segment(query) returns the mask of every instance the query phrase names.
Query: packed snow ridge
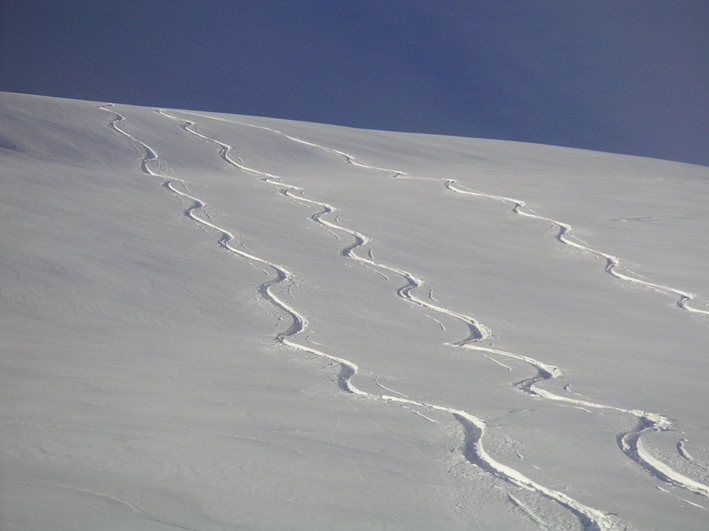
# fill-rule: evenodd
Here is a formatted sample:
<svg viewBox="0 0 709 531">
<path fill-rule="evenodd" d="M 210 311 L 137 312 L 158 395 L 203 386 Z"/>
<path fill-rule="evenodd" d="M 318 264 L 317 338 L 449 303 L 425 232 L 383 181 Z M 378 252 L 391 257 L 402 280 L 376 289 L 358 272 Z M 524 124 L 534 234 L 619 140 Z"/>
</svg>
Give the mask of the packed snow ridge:
<svg viewBox="0 0 709 531">
<path fill-rule="evenodd" d="M 3 240 L 2 302 L 14 316 L 2 327 L 9 347 L 3 360 L 7 471 L 2 481 L 7 529 L 46 525 L 30 499 L 63 506 L 61 525 L 87 528 L 108 518 L 123 527 L 232 528 L 317 527 L 392 528 L 702 529 L 709 515 L 709 425 L 706 352 L 709 341 L 709 279 L 701 273 L 709 255 L 708 169 L 702 167 L 574 150 L 495 141 L 376 132 L 269 119 L 2 94 L 2 158 L 8 230 Z M 65 198 L 79 199 L 80 209 L 65 209 Z M 177 208 L 163 197 L 165 189 L 184 206 Z M 56 355 L 44 349 L 51 337 Z"/>
</svg>

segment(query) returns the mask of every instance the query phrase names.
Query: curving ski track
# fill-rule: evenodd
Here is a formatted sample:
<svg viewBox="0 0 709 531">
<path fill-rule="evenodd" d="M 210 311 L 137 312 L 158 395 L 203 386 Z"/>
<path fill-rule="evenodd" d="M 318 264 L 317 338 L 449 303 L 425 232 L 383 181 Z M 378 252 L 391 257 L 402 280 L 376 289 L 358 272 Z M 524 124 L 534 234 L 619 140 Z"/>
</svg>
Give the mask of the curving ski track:
<svg viewBox="0 0 709 531">
<path fill-rule="evenodd" d="M 178 196 L 193 201 L 192 205 L 185 210 L 185 215 L 196 222 L 221 234 L 218 242 L 221 247 L 238 256 L 246 259 L 252 263 L 268 267 L 275 273 L 274 277 L 261 284 L 258 288 L 259 293 L 270 303 L 287 314 L 292 319 L 292 324 L 286 331 L 278 333 L 275 338 L 277 342 L 304 352 L 341 364 L 341 370 L 338 380 L 341 388 L 350 393 L 362 396 L 369 396 L 352 385 L 350 380 L 358 371 L 358 366 L 349 361 L 294 342 L 290 339 L 302 333 L 307 328 L 307 321 L 304 316 L 271 291 L 273 287 L 286 281 L 291 282 L 294 275 L 285 267 L 234 247 L 231 243 L 235 238 L 231 232 L 206 219 L 197 216 L 195 211 L 202 209 L 206 206 L 200 199 L 175 187 L 175 182 L 186 183 L 181 179 L 167 176 L 151 169 L 151 163 L 157 162 L 159 158 L 156 151 L 144 142 L 118 127 L 117 123 L 126 120 L 121 114 L 101 105 L 102 110 L 113 113 L 117 116 L 109 123 L 110 127 L 130 140 L 135 146 L 139 146 L 146 152 L 141 162 L 141 169 L 146 174 L 164 179 L 163 186 Z"/>
<path fill-rule="evenodd" d="M 186 120 L 179 126 L 184 130 L 201 139 L 217 144 L 220 149 L 220 156 L 226 163 L 239 170 L 257 177 L 264 182 L 280 189 L 282 194 L 294 200 L 319 207 L 320 211 L 311 216 L 312 220 L 329 230 L 343 232 L 350 235 L 354 239 L 353 243 L 343 249 L 340 254 L 366 265 L 377 269 L 384 270 L 397 274 L 404 278 L 406 284 L 397 290 L 397 296 L 415 305 L 456 319 L 463 323 L 469 330 L 469 335 L 455 344 L 461 346 L 474 341 L 484 340 L 491 338 L 491 331 L 475 319 L 469 316 L 435 305 L 412 294 L 413 290 L 424 286 L 424 281 L 407 271 L 375 261 L 370 252 L 366 257 L 355 254 L 355 249 L 366 246 L 371 242 L 371 238 L 357 231 L 327 220 L 325 216 L 337 212 L 336 208 L 330 204 L 305 197 L 301 188 L 283 182 L 279 176 L 248 167 L 240 160 L 236 160 L 229 155 L 233 147 L 218 140 L 208 137 L 197 130 L 193 121 Z M 158 110 L 159 114 L 175 120 L 182 120 L 162 110 Z M 295 138 L 281 133 L 285 137 L 292 140 Z M 315 145 L 308 142 L 299 141 L 307 145 Z M 369 167 L 363 164 L 358 163 L 360 167 Z M 350 160 L 351 156 L 343 154 Z"/>
<path fill-rule="evenodd" d="M 277 129 L 248 123 L 224 119 L 193 112 L 180 110 L 180 113 L 190 115 L 197 116 L 217 121 L 221 121 L 232 124 L 267 131 L 287 139 L 296 143 L 308 146 L 317 149 L 344 159 L 347 163 L 361 168 L 392 173 L 394 178 L 408 178 L 407 172 L 387 168 L 379 167 L 364 163 L 359 162 L 355 156 L 340 150 L 335 149 L 295 137 Z M 163 110 L 158 110 L 159 113 L 165 114 Z M 220 144 L 220 142 L 214 141 Z"/>
<path fill-rule="evenodd" d="M 620 272 L 618 269 L 620 262 L 619 258 L 599 250 L 581 244 L 569 238 L 572 229 L 571 225 L 552 218 L 533 213 L 525 210 L 526 205 L 524 201 L 508 197 L 467 190 L 455 186 L 457 181 L 450 179 L 445 182 L 446 189 L 459 194 L 474 196 L 514 204 L 512 211 L 521 216 L 547 222 L 560 228 L 555 239 L 568 246 L 599 257 L 606 261 L 605 271 L 613 277 L 654 290 L 658 292 L 679 297 L 676 303 L 678 307 L 691 313 L 709 315 L 709 311 L 693 308 L 688 303 L 696 298 L 696 294 L 691 293 L 672 287 L 639 279 Z"/>
<path fill-rule="evenodd" d="M 672 287 L 642 280 L 617 271 L 620 264 L 619 258 L 604 252 L 580 244 L 567 238 L 572 229 L 571 225 L 551 218 L 523 210 L 526 205 L 524 201 L 498 195 L 461 189 L 454 186 L 456 181 L 452 179 L 444 180 L 444 186 L 452 192 L 512 203 L 514 212 L 521 216 L 548 222 L 559 227 L 557 240 L 569 246 L 598 256 L 606 261 L 605 270 L 610 276 L 632 283 L 644 286 L 665 294 L 672 294 L 679 297 L 676 303 L 678 307 L 691 313 L 709 315 L 709 311 L 693 308 L 689 304 L 697 295 Z M 183 113 L 267 131 L 297 143 L 311 147 L 342 158 L 349 164 L 365 169 L 392 173 L 394 178 L 409 178 L 408 173 L 404 171 L 376 166 L 361 162 L 353 155 L 343 151 L 298 138 L 273 128 L 241 122 L 224 119 L 193 112 L 181 111 Z"/>
<path fill-rule="evenodd" d="M 635 416 L 639 420 L 635 430 L 618 435 L 618 445 L 624 454 L 660 480 L 702 496 L 709 498 L 709 486 L 695 481 L 677 472 L 653 456 L 643 448 L 640 440 L 643 435 L 654 432 L 670 430 L 671 424 L 670 420 L 659 414 L 621 408 L 557 395 L 541 389 L 532 388 L 537 382 L 558 377 L 560 373 L 549 371 L 545 367 L 537 366 L 538 375 L 514 384 L 522 390 L 543 398 L 570 403 L 578 406 L 617 411 Z M 677 306 L 689 312 L 709 315 L 709 312 L 693 308 L 688 304 L 696 295 L 667 286 L 631 277 L 618 271 L 619 261 L 617 257 L 581 244 L 568 238 L 572 229 L 569 224 L 547 217 L 525 211 L 525 201 L 507 197 L 461 189 L 455 186 L 456 180 L 447 180 L 444 187 L 458 194 L 475 196 L 514 204 L 512 211 L 521 216 L 544 221 L 560 227 L 556 237 L 559 242 L 582 251 L 598 256 L 606 260 L 605 270 L 611 276 L 650 288 L 661 293 L 679 295 Z M 466 347 L 492 352 L 505 356 L 511 354 L 493 349 L 465 345 Z M 538 362 L 528 357 L 527 362 L 533 365 Z"/>
<path fill-rule="evenodd" d="M 463 453 L 467 460 L 481 469 L 508 483 L 537 493 L 560 504 L 576 516 L 584 528 L 590 530 L 607 530 L 619 528 L 620 524 L 616 517 L 581 503 L 563 493 L 546 487 L 532 480 L 516 470 L 500 463 L 491 457 L 485 450 L 482 443 L 486 428 L 484 421 L 466 411 L 391 395 L 379 395 L 361 391 L 354 386 L 351 381 L 358 371 L 357 365 L 352 362 L 294 342 L 289 340 L 305 330 L 306 320 L 296 310 L 269 291 L 270 287 L 290 278 L 286 268 L 234 248 L 227 243 L 233 239 L 233 235 L 224 229 L 195 216 L 191 209 L 189 214 L 192 219 L 223 233 L 221 245 L 241 257 L 267 265 L 277 271 L 277 277 L 263 284 L 259 290 L 264 297 L 275 306 L 289 314 L 294 323 L 289 330 L 276 336 L 276 340 L 290 347 L 340 363 L 342 368 L 339 378 L 340 387 L 345 391 L 367 398 L 451 414 L 463 426 L 465 439 Z M 278 176 L 247 167 L 238 156 L 236 160 L 230 156 L 234 147 L 198 132 L 195 122 L 183 119 L 180 128 L 196 137 L 218 145 L 220 157 L 228 164 L 241 171 L 256 176 L 264 182 L 279 188 L 284 195 L 294 200 L 317 206 L 322 209 L 310 218 L 327 228 L 349 234 L 355 242 L 343 249 L 340 254 L 367 265 L 399 274 L 407 283 L 396 291 L 399 297 L 415 305 L 458 319 L 469 327 L 469 336 L 453 345 L 464 348 L 475 341 L 489 338 L 491 334 L 489 330 L 472 317 L 435 305 L 420 299 L 411 293 L 415 289 L 424 285 L 423 281 L 407 271 L 375 261 L 370 252 L 367 257 L 360 256 L 353 251 L 371 242 L 370 238 L 350 228 L 329 221 L 323 217 L 337 211 L 332 205 L 304 197 L 302 188 L 284 183 Z M 195 201 L 195 209 L 205 206 L 198 199 L 169 187 L 172 191 Z M 545 375 L 559 370 L 537 362 L 538 367 L 544 367 Z M 157 110 L 159 114 L 176 121 L 181 119 L 162 110 Z M 507 352 L 509 356 L 524 360 L 531 359 Z M 502 353 L 493 349 L 485 349 L 491 352 Z"/>
<path fill-rule="evenodd" d="M 237 163 L 227 156 L 232 147 L 188 128 L 195 126 L 194 122 L 187 121 L 181 126 L 187 131 L 221 146 L 222 158 L 228 163 L 245 172 L 249 173 L 274 186 L 280 187 L 283 194 L 295 200 L 321 207 L 321 211 L 311 216 L 312 220 L 330 229 L 342 231 L 352 236 L 355 242 L 341 251 L 342 255 L 358 261 L 364 265 L 386 270 L 399 275 L 407 284 L 397 290 L 397 296 L 411 303 L 457 319 L 468 326 L 470 333 L 465 339 L 448 345 L 519 360 L 536 368 L 537 374 L 513 384 L 521 391 L 535 397 L 571 404 L 575 407 L 614 411 L 635 417 L 637 421 L 635 428 L 628 432 L 619 434 L 617 438 L 618 446 L 624 454 L 653 476 L 662 481 L 702 496 L 709 497 L 709 487 L 679 473 L 651 455 L 641 444 L 641 437 L 649 433 L 670 430 L 671 421 L 663 415 L 602 404 L 555 394 L 535 386 L 540 382 L 560 377 L 563 373 L 559 368 L 524 355 L 480 345 L 475 343 L 492 338 L 492 332 L 472 317 L 424 301 L 414 296 L 411 291 L 424 285 L 423 281 L 407 271 L 375 261 L 369 252 L 369 259 L 358 255 L 353 251 L 370 243 L 372 239 L 354 230 L 329 221 L 322 216 L 337 212 L 332 205 L 304 197 L 302 189 L 282 182 L 280 177 L 247 167 L 241 160 Z M 514 203 L 513 211 L 519 215 L 552 223 L 560 227 L 557 238 L 560 242 L 583 251 L 598 255 L 606 260 L 606 272 L 617 278 L 646 286 L 660 292 L 679 295 L 678 307 L 686 311 L 703 314 L 709 313 L 690 307 L 687 303 L 696 296 L 670 287 L 633 278 L 617 271 L 618 258 L 575 242 L 567 237 L 572 229 L 570 225 L 553 219 L 524 211 L 524 201 L 496 195 L 464 190 L 454 186 L 456 181 L 449 179 L 444 184 L 447 189 L 456 193 Z M 331 148 L 300 139 L 271 128 L 213 118 L 218 120 L 268 131 L 293 141 L 343 158 L 348 163 L 362 168 L 395 173 L 394 177 L 406 177 L 406 172 L 369 165 L 358 161 L 353 155 Z M 174 119 L 179 118 L 160 112 Z"/>
<path fill-rule="evenodd" d="M 119 113 L 103 105 L 98 108 L 116 115 L 107 126 L 128 139 L 135 148 L 144 152 L 141 162 L 141 169 L 145 174 L 163 179 L 163 186 L 178 196 L 193 201 L 192 205 L 185 210 L 185 215 L 197 223 L 220 233 L 219 245 L 226 250 L 254 264 L 266 266 L 275 272 L 275 276 L 259 286 L 258 291 L 266 300 L 291 318 L 292 323 L 288 330 L 278 333 L 273 340 L 277 342 L 303 352 L 314 355 L 340 364 L 341 368 L 338 381 L 341 390 L 366 398 L 398 403 L 451 414 L 460 422 L 465 431 L 465 446 L 464 453 L 467 460 L 495 476 L 509 483 L 538 493 L 562 505 L 577 517 L 586 530 L 605 530 L 618 529 L 619 523 L 615 517 L 576 501 L 565 494 L 542 486 L 513 469 L 494 460 L 484 449 L 482 441 L 486 426 L 483 420 L 462 410 L 386 395 L 376 395 L 359 390 L 351 381 L 358 371 L 358 366 L 350 361 L 292 341 L 298 335 L 306 329 L 307 323 L 305 317 L 271 291 L 274 286 L 293 279 L 292 273 L 285 267 L 234 247 L 231 243 L 235 238 L 231 232 L 197 215 L 196 212 L 206 206 L 200 199 L 176 187 L 174 182 L 185 184 L 184 180 L 155 171 L 150 167 L 154 164 L 159 166 L 160 160 L 156 150 L 118 126 L 125 118 Z M 232 164 L 237 165 L 227 156 L 231 147 L 191 130 L 185 125 L 184 130 L 220 145 L 222 158 Z"/>
</svg>

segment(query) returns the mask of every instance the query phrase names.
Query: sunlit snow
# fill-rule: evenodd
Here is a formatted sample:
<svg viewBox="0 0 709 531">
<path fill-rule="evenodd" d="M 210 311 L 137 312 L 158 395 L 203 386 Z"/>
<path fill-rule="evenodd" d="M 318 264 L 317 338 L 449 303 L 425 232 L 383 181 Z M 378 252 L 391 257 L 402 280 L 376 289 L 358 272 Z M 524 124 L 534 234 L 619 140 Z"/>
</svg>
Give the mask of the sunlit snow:
<svg viewBox="0 0 709 531">
<path fill-rule="evenodd" d="M 0 326 L 1 350 L 0 528 L 9 529 L 707 529 L 709 517 L 709 168 L 684 164 L 523 143 L 362 130 L 282 120 L 0 93 Z"/>
</svg>

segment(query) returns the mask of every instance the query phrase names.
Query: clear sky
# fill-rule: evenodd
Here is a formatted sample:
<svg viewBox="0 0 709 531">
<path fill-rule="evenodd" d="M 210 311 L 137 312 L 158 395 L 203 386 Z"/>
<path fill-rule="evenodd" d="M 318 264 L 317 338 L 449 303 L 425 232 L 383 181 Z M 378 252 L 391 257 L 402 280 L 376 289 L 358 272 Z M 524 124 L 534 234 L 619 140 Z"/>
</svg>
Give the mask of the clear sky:
<svg viewBox="0 0 709 531">
<path fill-rule="evenodd" d="M 0 0 L 0 90 L 133 104 L 207 110 L 285 118 L 371 128 L 517 140 L 647 156 L 709 165 L 709 0 L 609 0 L 605 1 L 461 0 Z"/>
</svg>

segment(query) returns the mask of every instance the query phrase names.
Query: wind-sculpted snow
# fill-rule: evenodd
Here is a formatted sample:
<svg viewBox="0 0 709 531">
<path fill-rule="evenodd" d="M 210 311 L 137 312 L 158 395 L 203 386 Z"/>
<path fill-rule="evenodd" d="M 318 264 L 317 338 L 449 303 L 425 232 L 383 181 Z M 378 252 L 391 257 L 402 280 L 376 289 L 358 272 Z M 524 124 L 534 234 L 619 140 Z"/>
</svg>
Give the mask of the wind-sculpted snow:
<svg viewBox="0 0 709 531">
<path fill-rule="evenodd" d="M 234 237 L 224 229 L 195 216 L 191 210 L 205 206 L 200 201 L 169 186 L 171 190 L 196 202 L 193 208 L 188 210 L 188 215 L 196 221 L 221 232 L 223 236 L 220 243 L 235 254 L 270 267 L 277 271 L 277 277 L 262 285 L 260 290 L 265 298 L 290 315 L 293 322 L 290 330 L 276 336 L 276 340 L 290 347 L 340 363 L 342 368 L 339 378 L 340 387 L 344 390 L 362 397 L 412 406 L 425 410 L 443 412 L 452 415 L 463 427 L 465 435 L 464 455 L 467 460 L 481 469 L 510 484 L 536 493 L 556 502 L 576 516 L 584 528 L 590 530 L 608 530 L 621 528 L 620 521 L 614 516 L 581 503 L 565 494 L 539 484 L 513 468 L 498 462 L 487 453 L 482 444 L 487 424 L 480 418 L 466 411 L 432 403 L 384 394 L 380 395 L 356 389 L 351 380 L 359 371 L 355 363 L 288 340 L 303 332 L 306 325 L 304 317 L 293 308 L 270 292 L 269 287 L 292 277 L 285 268 L 234 248 L 229 243 Z M 332 231 L 342 232 L 351 236 L 355 242 L 342 249 L 341 255 L 357 261 L 366 266 L 387 271 L 401 276 L 406 283 L 396 291 L 397 296 L 412 304 L 459 320 L 469 328 L 469 336 L 451 345 L 458 347 L 475 348 L 497 354 L 502 354 L 534 364 L 538 368 L 543 379 L 555 377 L 559 370 L 526 357 L 489 348 L 471 346 L 476 342 L 490 338 L 491 331 L 472 317 L 431 303 L 415 296 L 412 291 L 423 286 L 425 282 L 408 271 L 374 260 L 371 248 L 366 257 L 356 254 L 355 250 L 368 245 L 372 240 L 358 231 L 327 220 L 325 216 L 333 214 L 338 210 L 332 205 L 306 197 L 303 189 L 283 182 L 278 176 L 246 166 L 241 160 L 232 157 L 233 146 L 199 132 L 194 121 L 186 120 L 179 126 L 185 131 L 200 139 L 216 144 L 221 158 L 236 169 L 255 176 L 264 182 L 278 188 L 282 194 L 296 201 L 319 207 L 320 211 L 312 215 L 311 219 Z M 163 110 L 158 110 L 159 114 L 175 120 L 179 118 Z M 351 164 L 354 158 L 347 156 L 347 161 Z M 299 141 L 306 145 L 319 146 L 303 141 Z M 418 412 L 411 410 L 427 419 L 432 420 Z M 299 140 L 283 134 L 291 140 Z M 363 164 L 357 164 L 363 167 L 372 168 Z"/>
</svg>

